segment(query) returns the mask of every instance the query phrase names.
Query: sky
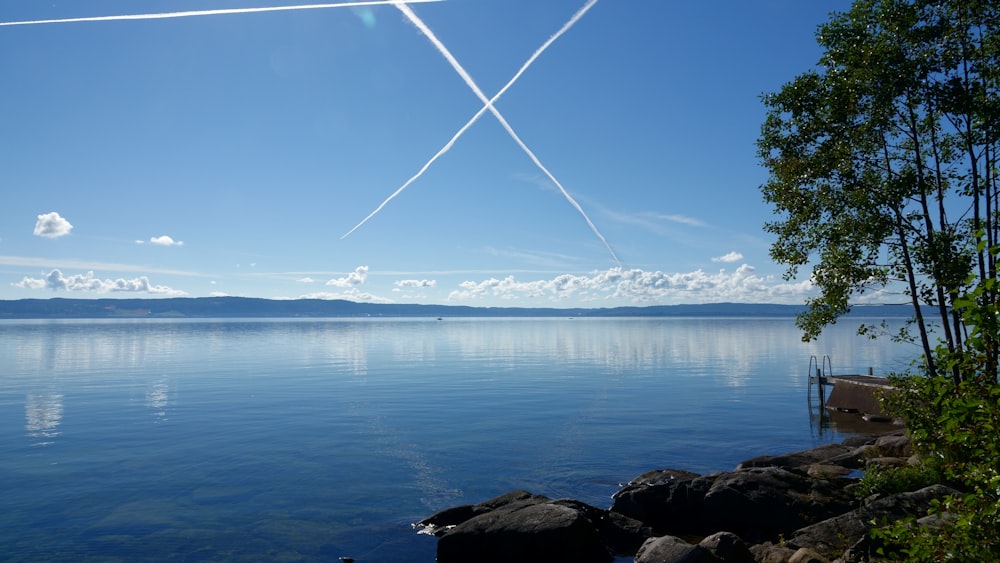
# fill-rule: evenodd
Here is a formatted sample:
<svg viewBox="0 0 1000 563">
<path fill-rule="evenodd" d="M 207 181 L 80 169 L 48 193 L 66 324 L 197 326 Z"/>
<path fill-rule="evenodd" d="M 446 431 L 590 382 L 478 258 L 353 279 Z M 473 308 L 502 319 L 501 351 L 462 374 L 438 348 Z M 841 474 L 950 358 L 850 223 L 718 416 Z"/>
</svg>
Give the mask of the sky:
<svg viewBox="0 0 1000 563">
<path fill-rule="evenodd" d="M 0 161 L 0 299 L 242 296 L 279 299 L 318 298 L 369 302 L 534 307 L 610 307 L 725 302 L 800 303 L 814 292 L 806 269 L 793 281 L 768 256 L 772 237 L 762 226 L 776 217 L 758 189 L 767 177 L 754 148 L 765 113 L 759 95 L 776 90 L 818 62 L 815 28 L 849 1 L 457 0 L 331 5 L 259 0 L 115 0 L 65 1 L 7 0 L 0 4 L 0 112 L 2 119 Z"/>
</svg>

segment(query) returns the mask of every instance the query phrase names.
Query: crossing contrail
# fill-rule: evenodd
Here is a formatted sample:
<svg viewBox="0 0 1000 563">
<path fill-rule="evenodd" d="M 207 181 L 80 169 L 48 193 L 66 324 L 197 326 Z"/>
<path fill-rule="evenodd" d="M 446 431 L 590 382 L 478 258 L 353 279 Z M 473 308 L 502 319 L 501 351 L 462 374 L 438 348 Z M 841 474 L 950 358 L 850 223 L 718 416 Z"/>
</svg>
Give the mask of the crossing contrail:
<svg viewBox="0 0 1000 563">
<path fill-rule="evenodd" d="M 418 178 L 441 156 L 450 150 L 459 137 L 487 111 L 491 112 L 511 137 L 545 175 L 555 184 L 566 199 L 582 216 L 592 231 L 603 243 L 617 264 L 621 265 L 620 260 L 604 236 L 597 228 L 578 203 L 519 137 L 506 120 L 494 106 L 497 99 L 503 95 L 538 57 L 557 39 L 574 25 L 598 0 L 589 0 L 554 34 L 540 47 L 529 58 L 518 71 L 492 99 L 488 99 L 472 78 L 447 48 L 415 13 L 401 0 L 394 0 L 394 4 L 432 43 L 447 60 L 484 105 L 420 170 L 387 198 L 372 212 L 340 239 L 347 237 L 373 217 L 393 199 Z"/>
<path fill-rule="evenodd" d="M 251 13 L 337 8 L 383 5 L 394 5 L 401 1 L 405 3 L 415 3 L 438 2 L 444 0 L 367 0 L 338 3 L 310 4 L 268 7 L 219 9 L 174 12 L 85 17 L 58 19 L 24 21 L 0 22 L 0 26 L 16 26 L 67 23 L 92 22 L 126 20 L 144 20 L 202 16 Z"/>
</svg>

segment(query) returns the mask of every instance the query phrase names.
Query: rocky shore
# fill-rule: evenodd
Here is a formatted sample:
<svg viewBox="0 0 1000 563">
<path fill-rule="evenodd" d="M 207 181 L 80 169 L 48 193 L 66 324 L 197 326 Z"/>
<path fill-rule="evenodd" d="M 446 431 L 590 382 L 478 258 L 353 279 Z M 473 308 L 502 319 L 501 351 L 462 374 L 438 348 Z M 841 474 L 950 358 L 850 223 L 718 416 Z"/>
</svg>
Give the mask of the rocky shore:
<svg viewBox="0 0 1000 563">
<path fill-rule="evenodd" d="M 678 469 L 659 469 L 637 476 L 613 495 L 613 503 L 607 510 L 570 499 L 552 499 L 525 491 L 514 491 L 482 503 L 448 508 L 414 524 L 421 532 L 438 536 L 437 559 L 439 563 L 499 561 L 605 563 L 633 555 L 637 563 L 810 563 L 866 561 L 875 548 L 867 535 L 872 522 L 897 519 L 909 515 L 923 516 L 933 499 L 957 492 L 940 485 L 889 496 L 858 499 L 855 491 L 862 472 L 873 465 L 888 466 L 914 462 L 909 441 L 902 430 L 887 434 L 855 436 L 841 442 L 789 454 L 753 458 L 743 461 L 732 471 L 701 475 Z"/>
</svg>

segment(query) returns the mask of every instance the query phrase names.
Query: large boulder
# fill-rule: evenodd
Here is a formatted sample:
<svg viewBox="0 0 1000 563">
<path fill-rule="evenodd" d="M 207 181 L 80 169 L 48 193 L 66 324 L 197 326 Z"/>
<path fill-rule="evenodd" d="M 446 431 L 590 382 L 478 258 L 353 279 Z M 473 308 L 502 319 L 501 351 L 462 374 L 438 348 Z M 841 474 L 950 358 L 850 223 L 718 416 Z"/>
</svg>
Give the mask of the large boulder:
<svg viewBox="0 0 1000 563">
<path fill-rule="evenodd" d="M 720 532 L 704 538 L 699 544 L 692 545 L 677 537 L 669 535 L 647 539 L 635 557 L 635 563 L 754 563 L 755 559 L 748 546 L 736 535 L 728 532 Z"/>
<path fill-rule="evenodd" d="M 615 554 L 632 554 L 651 533 L 641 523 L 575 500 L 556 500 L 522 491 L 515 491 L 479 504 L 452 508 L 439 512 L 416 524 L 423 532 L 438 535 L 437 558 L 438 563 L 477 561 L 517 561 L 532 562 L 573 561 L 601 563 L 613 560 Z"/>
<path fill-rule="evenodd" d="M 613 495 L 613 503 L 610 510 L 642 522 L 653 529 L 653 533 L 666 534 L 691 533 L 704 532 L 700 519 L 702 502 L 716 475 L 702 477 L 697 474 L 681 470 L 663 469 L 646 473 L 634 479 Z"/>
<path fill-rule="evenodd" d="M 624 487 L 615 495 L 611 510 L 643 522 L 658 535 L 710 534 L 722 530 L 733 532 L 745 540 L 755 542 L 774 539 L 808 525 L 853 509 L 854 498 L 844 489 L 849 480 L 811 477 L 807 472 L 794 471 L 775 466 L 765 466 L 695 477 L 688 473 L 666 470 L 641 476 Z"/>
<path fill-rule="evenodd" d="M 613 561 L 614 555 L 602 543 L 596 529 L 580 512 L 569 507 L 548 503 L 541 503 L 508 510 L 496 510 L 477 516 L 458 525 L 438 540 L 437 559 L 438 563 L 479 561 L 484 562 L 535 561 L 539 562 L 562 561 L 574 561 L 600 563 Z"/>
<path fill-rule="evenodd" d="M 692 545 L 677 537 L 668 535 L 649 539 L 642 545 L 635 558 L 635 563 L 720 563 L 719 559 L 714 556 L 710 551 L 699 545 Z"/>
<path fill-rule="evenodd" d="M 719 530 L 728 530 L 737 534 L 746 541 L 756 542 L 776 539 L 782 535 L 787 535 L 798 529 L 842 513 L 852 508 L 854 500 L 839 482 L 811 478 L 805 475 L 778 467 L 759 467 L 721 474 L 714 479 L 702 502 L 702 525 Z"/>
</svg>

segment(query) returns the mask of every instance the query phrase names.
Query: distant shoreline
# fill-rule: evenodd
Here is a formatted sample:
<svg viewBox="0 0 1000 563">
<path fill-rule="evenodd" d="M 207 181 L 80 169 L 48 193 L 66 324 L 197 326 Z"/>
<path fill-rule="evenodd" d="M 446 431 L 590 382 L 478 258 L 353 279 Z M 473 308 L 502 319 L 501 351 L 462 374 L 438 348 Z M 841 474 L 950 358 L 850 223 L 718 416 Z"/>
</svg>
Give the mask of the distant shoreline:
<svg viewBox="0 0 1000 563">
<path fill-rule="evenodd" d="M 593 318 L 616 317 L 742 317 L 793 318 L 806 308 L 802 305 L 725 303 L 597 308 L 481 307 L 449 305 L 394 304 L 361 303 L 343 300 L 302 299 L 286 300 L 234 297 L 175 298 L 114 298 L 82 299 L 64 298 L 0 300 L 0 319 L 93 319 L 116 318 L 286 318 L 433 317 L 493 318 L 504 317 L 568 317 Z M 907 305 L 863 305 L 854 307 L 850 316 L 861 318 L 910 318 L 913 309 Z"/>
</svg>

